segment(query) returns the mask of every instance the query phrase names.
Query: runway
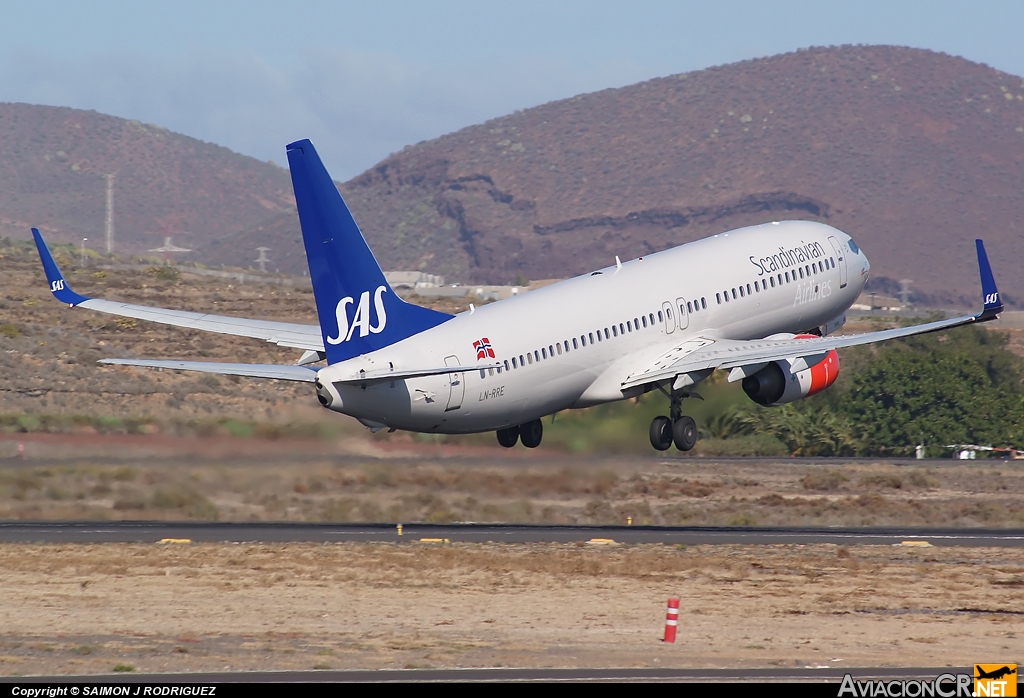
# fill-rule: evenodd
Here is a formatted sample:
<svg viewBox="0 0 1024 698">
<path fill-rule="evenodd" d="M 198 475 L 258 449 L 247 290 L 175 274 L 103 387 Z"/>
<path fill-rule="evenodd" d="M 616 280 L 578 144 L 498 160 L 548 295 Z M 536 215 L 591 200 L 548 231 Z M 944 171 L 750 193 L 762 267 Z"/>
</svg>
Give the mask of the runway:
<svg viewBox="0 0 1024 698">
<path fill-rule="evenodd" d="M 914 545 L 992 547 L 1024 547 L 1024 529 L 975 529 L 884 527 L 843 528 L 815 527 L 740 527 L 568 526 L 495 524 L 402 524 L 381 523 L 226 522 L 81 521 L 2 521 L 0 525 L 0 543 L 129 543 L 186 542 L 273 543 L 296 542 L 328 543 L 341 542 L 383 542 L 431 544 L 458 543 L 582 543 L 592 545 L 637 544 L 704 545 L 744 544 L 749 545 Z"/>
<path fill-rule="evenodd" d="M 431 682 L 659 682 L 763 682 L 840 683 L 846 673 L 861 681 L 876 679 L 890 680 L 931 679 L 943 674 L 971 674 L 973 667 L 842 668 L 825 666 L 821 667 L 707 669 L 681 668 L 584 668 L 562 669 L 492 668 L 258 672 L 226 672 L 183 674 L 120 674 L 71 676 L 2 677 L 0 683 L 102 684 L 117 683 L 184 684 L 199 685 L 241 683 L 290 683 Z"/>
</svg>

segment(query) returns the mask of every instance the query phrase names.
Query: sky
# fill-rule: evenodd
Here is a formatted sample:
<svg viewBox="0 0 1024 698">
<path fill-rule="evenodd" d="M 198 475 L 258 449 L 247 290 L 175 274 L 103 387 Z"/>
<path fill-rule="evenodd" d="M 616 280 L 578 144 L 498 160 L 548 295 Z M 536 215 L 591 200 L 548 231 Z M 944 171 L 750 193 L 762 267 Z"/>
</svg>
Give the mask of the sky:
<svg viewBox="0 0 1024 698">
<path fill-rule="evenodd" d="M 95 0 L 78 2 L 0 0 L 0 101 L 33 103 L 89 109 L 151 123 L 283 166 L 285 143 L 310 137 L 336 180 L 347 180 L 406 146 L 518 110 L 574 95 L 659 77 L 808 47 L 850 44 L 895 44 L 945 52 L 1024 77 L 1024 52 L 1019 49 L 1024 2 L 959 2 L 879 0 L 776 0 L 772 2 L 698 1 L 526 0 L 429 2 L 314 0 Z"/>
</svg>

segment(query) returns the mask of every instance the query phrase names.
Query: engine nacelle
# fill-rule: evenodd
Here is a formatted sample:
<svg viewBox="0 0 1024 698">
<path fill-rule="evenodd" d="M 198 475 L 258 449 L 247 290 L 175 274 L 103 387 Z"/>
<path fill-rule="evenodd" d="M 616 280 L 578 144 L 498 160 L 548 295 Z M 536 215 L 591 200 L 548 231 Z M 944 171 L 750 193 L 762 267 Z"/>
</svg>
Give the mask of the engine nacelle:
<svg viewBox="0 0 1024 698">
<path fill-rule="evenodd" d="M 834 383 L 839 373 L 838 353 L 834 350 L 830 350 L 816 363 L 808 367 L 794 370 L 794 360 L 783 360 L 772 362 L 756 373 L 743 379 L 742 386 L 745 393 L 755 402 L 764 406 L 777 406 L 789 403 L 823 391 Z M 799 362 L 802 367 L 805 362 Z"/>
</svg>

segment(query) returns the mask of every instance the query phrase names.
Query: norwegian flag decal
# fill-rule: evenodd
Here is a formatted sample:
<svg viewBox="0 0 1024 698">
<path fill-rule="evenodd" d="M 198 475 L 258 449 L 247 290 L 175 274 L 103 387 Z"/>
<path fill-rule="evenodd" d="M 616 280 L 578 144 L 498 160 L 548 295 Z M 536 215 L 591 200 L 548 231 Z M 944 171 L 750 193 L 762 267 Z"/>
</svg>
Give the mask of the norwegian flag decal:
<svg viewBox="0 0 1024 698">
<path fill-rule="evenodd" d="M 488 338 L 485 337 L 481 339 L 473 342 L 473 346 L 476 351 L 476 356 L 477 360 L 480 360 L 488 358 L 495 359 L 495 354 Z"/>
</svg>

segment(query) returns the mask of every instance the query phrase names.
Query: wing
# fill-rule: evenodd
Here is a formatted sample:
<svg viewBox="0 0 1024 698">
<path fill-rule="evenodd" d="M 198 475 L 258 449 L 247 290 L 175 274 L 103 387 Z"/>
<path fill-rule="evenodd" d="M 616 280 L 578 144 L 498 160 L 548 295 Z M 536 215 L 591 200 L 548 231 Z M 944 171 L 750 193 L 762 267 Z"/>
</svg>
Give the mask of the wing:
<svg viewBox="0 0 1024 698">
<path fill-rule="evenodd" d="M 274 379 L 287 381 L 312 382 L 316 380 L 318 368 L 300 365 L 255 364 L 167 360 L 135 359 L 103 359 L 98 362 L 104 364 L 204 372 L 209 373 Z M 385 369 L 355 372 L 351 377 L 339 379 L 331 382 L 355 385 L 365 385 L 402 379 L 454 373 L 463 373 L 491 368 L 498 368 L 501 364 L 491 364 L 475 366 L 450 366 L 430 368 L 401 370 L 391 370 Z"/>
<path fill-rule="evenodd" d="M 318 325 L 310 325 L 259 320 L 142 306 L 101 299 L 88 298 L 72 291 L 55 263 L 38 230 L 33 227 L 32 232 L 51 291 L 58 300 L 72 307 L 80 307 L 105 313 L 187 328 L 218 333 L 262 339 L 282 346 L 324 353 L 324 344 L 321 329 Z"/>
<path fill-rule="evenodd" d="M 914 326 L 852 335 L 811 338 L 728 340 L 705 337 L 690 338 L 663 355 L 649 366 L 628 376 L 621 386 L 623 390 L 637 386 L 670 380 L 683 374 L 711 369 L 740 369 L 738 377 L 752 374 L 771 361 L 790 359 L 798 360 L 794 367 L 798 369 L 801 362 L 812 366 L 830 350 L 917 335 L 995 319 L 1003 308 L 982 240 L 976 242 L 984 305 L 981 313 L 937 321 Z"/>
</svg>

